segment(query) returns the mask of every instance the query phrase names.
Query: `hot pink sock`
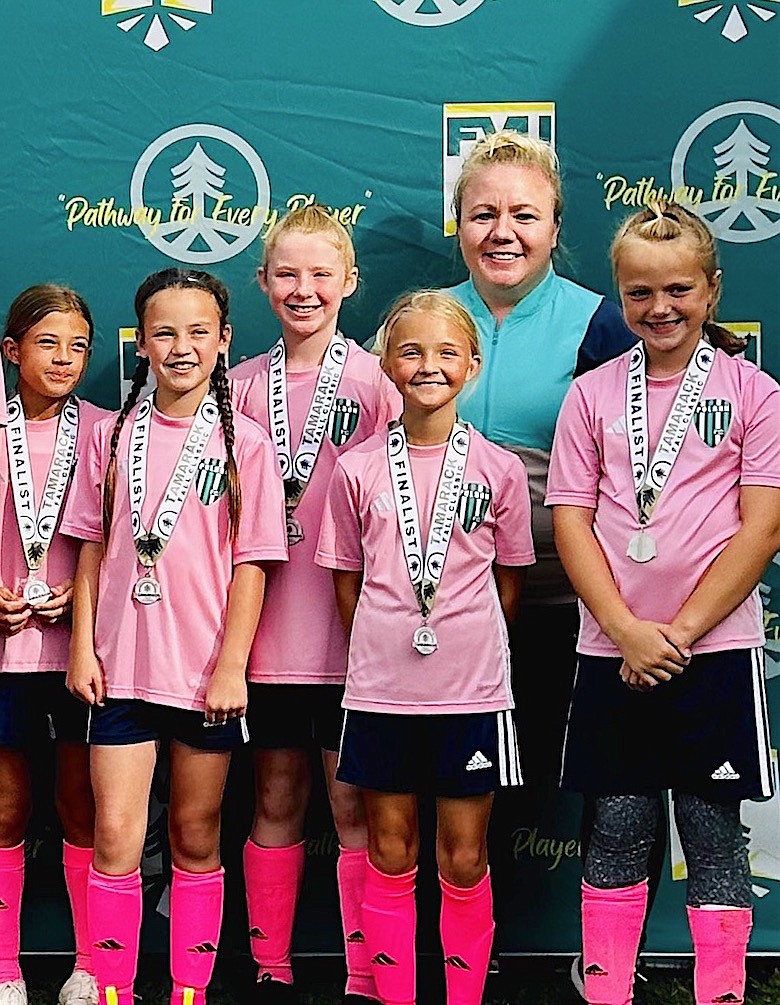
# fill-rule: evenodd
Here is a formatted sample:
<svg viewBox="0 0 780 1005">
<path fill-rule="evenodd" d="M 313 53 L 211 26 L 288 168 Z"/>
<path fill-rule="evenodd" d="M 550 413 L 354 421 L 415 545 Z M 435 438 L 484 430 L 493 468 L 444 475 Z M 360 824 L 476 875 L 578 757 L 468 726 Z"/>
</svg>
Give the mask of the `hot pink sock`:
<svg viewBox="0 0 780 1005">
<path fill-rule="evenodd" d="M 19 966 L 21 901 L 24 879 L 24 842 L 10 848 L 0 848 L 0 983 L 19 980 L 23 977 Z"/>
<path fill-rule="evenodd" d="M 747 946 L 752 926 L 752 912 L 751 908 L 723 909 L 708 909 L 688 907 L 687 912 L 695 953 L 694 989 L 696 1005 L 709 1005 L 716 1002 L 743 1003 L 746 979 L 745 964 Z"/>
<path fill-rule="evenodd" d="M 201 874 L 190 873 L 173 866 L 170 902 L 170 964 L 173 981 L 172 1005 L 182 1005 L 185 989 L 190 988 L 194 993 L 194 1002 L 205 1001 L 204 993 L 212 977 L 222 919 L 224 868 Z M 183 1005 L 193 1005 L 193 1001 L 187 1000 Z"/>
<path fill-rule="evenodd" d="M 344 936 L 347 974 L 345 994 L 355 994 L 370 998 L 379 999 L 371 969 L 370 957 L 363 928 L 362 914 L 367 858 L 367 849 L 349 849 L 341 847 L 337 864 L 337 876 Z"/>
<path fill-rule="evenodd" d="M 115 876 L 97 872 L 91 864 L 88 872 L 87 899 L 88 927 L 94 971 L 100 994 L 99 1005 L 133 1005 L 133 986 L 136 974 L 142 913 L 142 890 L 140 869 L 127 875 Z"/>
<path fill-rule="evenodd" d="M 244 869 L 252 956 L 259 966 L 258 981 L 267 972 L 275 981 L 292 984 L 291 951 L 293 923 L 304 872 L 305 856 L 304 842 L 279 848 L 262 847 L 248 839 L 244 848 Z"/>
<path fill-rule="evenodd" d="M 366 866 L 363 911 L 363 925 L 377 991 L 384 1005 L 415 1005 L 416 965 L 415 948 L 416 922 L 415 884 L 417 868 L 397 876 L 387 875 L 376 868 L 369 860 Z"/>
<path fill-rule="evenodd" d="M 441 940 L 444 953 L 447 1005 L 481 1005 L 495 926 L 492 914 L 492 891 L 489 871 L 474 887 L 460 888 L 449 883 L 439 874 L 442 896 L 440 922 Z"/>
<path fill-rule="evenodd" d="M 84 971 L 90 974 L 94 973 L 90 950 L 90 944 L 87 923 L 87 892 L 88 872 L 93 856 L 93 849 L 78 847 L 63 840 L 63 857 L 64 875 L 72 912 L 76 954 L 75 969 Z"/>
<path fill-rule="evenodd" d="M 583 963 L 586 1001 L 595 1005 L 627 1005 L 631 1002 L 636 959 L 647 905 L 648 886 L 645 880 L 638 884 L 623 888 L 599 889 L 582 882 L 582 923 Z"/>
</svg>

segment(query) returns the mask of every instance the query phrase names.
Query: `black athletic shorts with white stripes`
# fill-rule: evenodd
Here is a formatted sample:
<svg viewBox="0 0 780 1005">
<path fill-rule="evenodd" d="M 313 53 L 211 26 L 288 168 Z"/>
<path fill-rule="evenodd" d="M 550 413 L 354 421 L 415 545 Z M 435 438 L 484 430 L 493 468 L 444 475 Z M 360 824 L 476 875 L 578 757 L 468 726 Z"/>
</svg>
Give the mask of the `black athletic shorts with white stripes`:
<svg viewBox="0 0 780 1005">
<path fill-rule="evenodd" d="M 562 787 L 593 796 L 645 794 L 668 788 L 679 789 L 715 803 L 768 798 L 773 794 L 767 718 L 763 648 L 696 654 L 682 673 L 644 693 L 631 690 L 618 675 L 622 659 L 579 655 L 564 749 Z"/>
<path fill-rule="evenodd" d="M 345 718 L 339 753 L 337 776 L 339 780 L 371 790 L 394 793 L 427 793 L 444 797 L 459 797 L 488 794 L 503 786 L 522 785 L 519 755 L 512 711 L 459 714 L 394 714 L 347 710 Z"/>
</svg>

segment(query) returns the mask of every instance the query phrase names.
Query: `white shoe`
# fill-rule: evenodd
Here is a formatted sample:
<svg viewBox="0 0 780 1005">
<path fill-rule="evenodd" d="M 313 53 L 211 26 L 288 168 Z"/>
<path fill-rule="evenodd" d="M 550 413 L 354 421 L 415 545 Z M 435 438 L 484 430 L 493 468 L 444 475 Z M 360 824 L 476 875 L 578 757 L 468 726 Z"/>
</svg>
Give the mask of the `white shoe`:
<svg viewBox="0 0 780 1005">
<path fill-rule="evenodd" d="M 97 1005 L 98 999 L 98 990 L 95 977 L 82 970 L 75 969 L 67 980 L 60 991 L 58 999 L 59 1005 Z M 0 1001 L 0 1005 L 6 1004 Z"/>
<path fill-rule="evenodd" d="M 27 991 L 25 983 L 23 979 L 0 983 L 0 1005 L 28 1005 Z"/>
</svg>

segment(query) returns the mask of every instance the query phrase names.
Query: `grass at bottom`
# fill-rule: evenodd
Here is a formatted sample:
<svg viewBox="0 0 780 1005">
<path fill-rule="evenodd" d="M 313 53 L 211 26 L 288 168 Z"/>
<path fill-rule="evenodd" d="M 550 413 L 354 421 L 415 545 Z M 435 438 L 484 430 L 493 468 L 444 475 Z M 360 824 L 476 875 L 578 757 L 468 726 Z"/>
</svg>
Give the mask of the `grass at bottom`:
<svg viewBox="0 0 780 1005">
<path fill-rule="evenodd" d="M 484 1003 L 490 1005 L 583 1005 L 569 978 L 571 959 L 557 958 L 511 958 L 503 960 L 500 975 L 489 978 Z M 343 960 L 336 958 L 304 958 L 295 960 L 294 967 L 301 1005 L 342 1005 Z M 644 968 L 649 981 L 635 987 L 635 1005 L 693 1005 L 691 961 L 682 961 L 673 965 L 658 966 L 651 962 Z M 219 959 L 208 998 L 210 1005 L 254 1005 L 251 994 L 253 978 L 251 961 L 243 956 Z M 30 1005 L 56 1005 L 59 988 L 70 971 L 71 960 L 65 957 L 30 956 L 23 959 L 23 969 L 27 980 Z M 780 1005 L 780 960 L 756 959 L 748 960 L 748 1005 Z M 147 956 L 142 959 L 136 989 L 144 1005 L 166 1005 L 171 987 L 164 956 Z M 444 998 L 441 962 L 428 956 L 419 960 L 417 1002 L 421 1005 L 443 1005 Z"/>
</svg>

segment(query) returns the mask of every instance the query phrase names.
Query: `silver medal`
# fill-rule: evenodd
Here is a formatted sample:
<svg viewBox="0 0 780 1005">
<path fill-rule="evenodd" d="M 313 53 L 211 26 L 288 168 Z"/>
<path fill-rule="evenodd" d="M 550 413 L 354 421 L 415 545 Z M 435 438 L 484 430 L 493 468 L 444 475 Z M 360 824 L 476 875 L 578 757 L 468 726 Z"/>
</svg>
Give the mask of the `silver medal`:
<svg viewBox="0 0 780 1005">
<path fill-rule="evenodd" d="M 438 649 L 438 641 L 434 630 L 426 625 L 421 625 L 414 633 L 412 641 L 412 647 L 421 655 L 425 656 L 433 654 Z"/>
<path fill-rule="evenodd" d="M 650 534 L 643 530 L 640 530 L 633 535 L 629 542 L 626 554 L 629 558 L 638 563 L 645 563 L 650 561 L 655 558 L 657 554 L 656 543 L 654 539 Z"/>
<path fill-rule="evenodd" d="M 304 540 L 304 532 L 301 524 L 292 514 L 288 514 L 286 519 L 287 539 L 289 546 L 293 546 Z"/>
<path fill-rule="evenodd" d="M 133 589 L 133 599 L 137 602 L 145 606 L 154 604 L 162 599 L 162 593 L 160 583 L 154 578 L 150 576 L 144 576 L 137 581 Z"/>
<path fill-rule="evenodd" d="M 23 589 L 23 598 L 30 607 L 36 607 L 44 603 L 50 599 L 52 595 L 52 591 L 45 581 L 35 578 L 29 578 Z"/>
</svg>

